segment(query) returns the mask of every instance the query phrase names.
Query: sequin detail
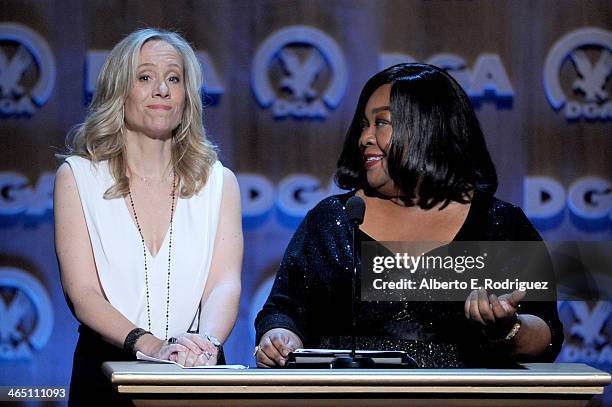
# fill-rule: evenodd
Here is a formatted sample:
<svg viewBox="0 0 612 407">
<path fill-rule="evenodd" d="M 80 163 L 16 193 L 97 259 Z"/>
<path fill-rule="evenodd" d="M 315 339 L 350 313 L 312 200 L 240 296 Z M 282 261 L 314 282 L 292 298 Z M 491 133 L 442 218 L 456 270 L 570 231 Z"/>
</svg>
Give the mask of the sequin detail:
<svg viewBox="0 0 612 407">
<path fill-rule="evenodd" d="M 300 225 L 289 243 L 269 297 L 256 319 L 256 343 L 269 329 L 281 327 L 295 332 L 302 340 L 305 347 L 338 348 L 350 348 L 351 312 L 352 237 L 344 206 L 352 193 L 328 197 L 310 211 Z M 423 367 L 477 367 L 500 366 L 508 362 L 510 353 L 504 344 L 492 344 L 486 340 L 480 328 L 464 318 L 463 302 L 411 302 L 409 298 L 402 302 L 357 302 L 357 343 L 359 349 L 404 350 Z M 455 240 L 525 241 L 542 239 L 519 208 L 483 193 L 476 192 L 467 218 Z M 552 362 L 559 353 L 563 339 L 563 331 L 558 316 L 555 302 L 525 302 L 520 308 L 520 313 L 537 315 L 547 323 L 551 331 L 551 345 L 537 360 L 543 362 Z"/>
</svg>

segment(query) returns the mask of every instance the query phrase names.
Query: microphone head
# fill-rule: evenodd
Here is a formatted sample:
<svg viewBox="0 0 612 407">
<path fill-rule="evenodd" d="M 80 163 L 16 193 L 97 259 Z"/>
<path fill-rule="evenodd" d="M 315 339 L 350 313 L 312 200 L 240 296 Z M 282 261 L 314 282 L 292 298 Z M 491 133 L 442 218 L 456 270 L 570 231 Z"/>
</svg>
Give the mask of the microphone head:
<svg viewBox="0 0 612 407">
<path fill-rule="evenodd" d="M 347 214 L 350 223 L 357 226 L 363 223 L 365 211 L 365 203 L 363 199 L 355 195 L 348 199 L 346 206 Z"/>
</svg>

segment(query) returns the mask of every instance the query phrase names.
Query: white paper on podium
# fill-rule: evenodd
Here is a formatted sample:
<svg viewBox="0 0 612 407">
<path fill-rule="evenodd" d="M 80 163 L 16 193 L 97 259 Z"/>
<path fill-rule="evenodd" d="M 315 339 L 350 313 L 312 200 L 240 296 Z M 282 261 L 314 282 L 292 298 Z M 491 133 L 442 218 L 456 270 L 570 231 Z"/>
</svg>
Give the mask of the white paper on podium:
<svg viewBox="0 0 612 407">
<path fill-rule="evenodd" d="M 175 362 L 156 358 L 148 356 L 138 351 L 136 355 L 137 360 L 142 360 L 161 363 L 172 364 L 179 366 L 184 369 L 247 369 L 247 366 L 237 364 L 233 365 L 222 365 L 200 366 L 187 367 Z"/>
</svg>

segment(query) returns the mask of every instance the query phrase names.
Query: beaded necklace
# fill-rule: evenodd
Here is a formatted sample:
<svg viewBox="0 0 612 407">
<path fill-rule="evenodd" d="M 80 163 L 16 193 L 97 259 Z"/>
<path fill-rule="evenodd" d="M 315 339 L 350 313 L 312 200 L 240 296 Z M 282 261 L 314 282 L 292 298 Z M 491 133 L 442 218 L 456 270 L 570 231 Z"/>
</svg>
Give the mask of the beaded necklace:
<svg viewBox="0 0 612 407">
<path fill-rule="evenodd" d="M 172 234 L 173 236 L 173 216 L 175 208 L 175 188 L 176 174 L 173 173 L 171 200 L 171 208 L 169 230 L 168 229 L 169 237 L 168 262 L 167 275 L 167 285 L 166 308 L 165 340 L 168 340 L 169 320 L 170 286 L 171 266 Z M 150 296 L 148 280 L 148 274 L 147 251 L 146 245 L 135 207 L 130 186 L 128 193 L 137 228 L 140 235 L 143 247 L 146 296 L 147 315 L 148 325 L 148 331 L 151 331 L 150 300 Z"/>
</svg>

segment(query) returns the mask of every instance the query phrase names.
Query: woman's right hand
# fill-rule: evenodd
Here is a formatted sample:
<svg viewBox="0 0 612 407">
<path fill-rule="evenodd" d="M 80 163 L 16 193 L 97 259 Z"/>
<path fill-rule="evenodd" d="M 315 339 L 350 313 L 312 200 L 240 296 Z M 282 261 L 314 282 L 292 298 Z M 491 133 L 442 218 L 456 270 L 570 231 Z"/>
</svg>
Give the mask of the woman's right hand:
<svg viewBox="0 0 612 407">
<path fill-rule="evenodd" d="M 184 352 L 189 349 L 182 344 L 176 343 L 171 344 L 166 341 L 160 339 L 151 334 L 146 334 L 139 338 L 135 345 L 135 350 L 139 351 L 148 356 L 153 357 L 158 359 L 169 360 L 171 355 L 180 352 Z"/>
<path fill-rule="evenodd" d="M 263 335 L 257 348 L 255 355 L 258 367 L 268 367 L 285 366 L 287 355 L 296 349 L 303 347 L 302 341 L 296 334 L 289 330 L 282 328 L 275 328 L 268 331 Z"/>
</svg>

